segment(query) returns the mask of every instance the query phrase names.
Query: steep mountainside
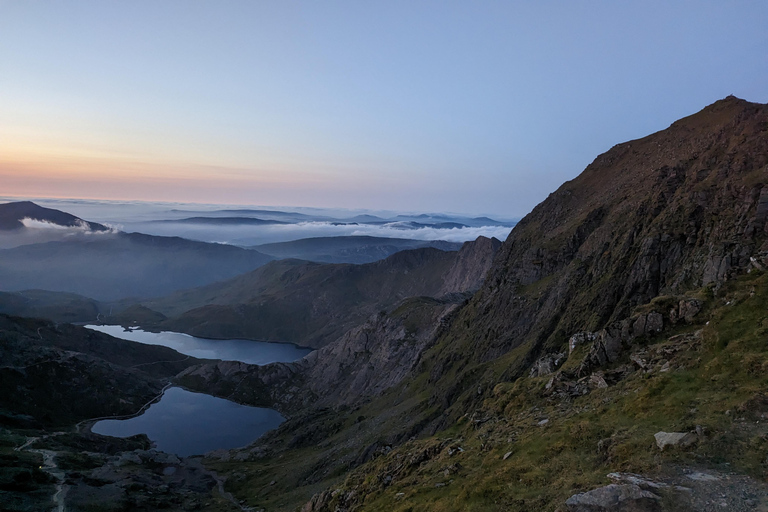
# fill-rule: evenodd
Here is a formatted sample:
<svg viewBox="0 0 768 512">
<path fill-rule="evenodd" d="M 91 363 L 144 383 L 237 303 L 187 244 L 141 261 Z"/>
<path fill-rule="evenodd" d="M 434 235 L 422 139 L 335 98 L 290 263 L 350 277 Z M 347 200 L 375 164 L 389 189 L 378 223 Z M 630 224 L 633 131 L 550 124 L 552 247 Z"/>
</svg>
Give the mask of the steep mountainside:
<svg viewBox="0 0 768 512">
<path fill-rule="evenodd" d="M 394 305 L 406 298 L 416 296 L 440 297 L 449 294 L 459 294 L 451 300 L 463 300 L 463 294 L 478 288 L 499 244 L 481 237 L 477 241 L 465 243 L 460 252 L 449 252 L 428 248 L 398 252 L 383 260 L 365 265 L 308 263 L 295 260 L 282 260 L 271 263 L 249 274 L 198 289 L 181 292 L 157 301 L 145 301 L 142 305 L 172 318 L 151 327 L 184 332 L 198 336 L 218 338 L 235 337 L 296 342 L 312 347 L 322 346 L 335 339 L 370 316 Z M 457 264 L 468 273 L 460 280 L 455 279 Z"/>
<path fill-rule="evenodd" d="M 467 353 L 472 362 L 489 361 L 523 344 L 528 344 L 531 359 L 543 351 L 560 349 L 571 334 L 580 331 L 596 331 L 628 317 L 634 308 L 661 294 L 678 294 L 711 283 L 717 283 L 748 267 L 751 258 L 763 259 L 767 254 L 765 223 L 768 215 L 768 188 L 763 188 L 768 170 L 768 107 L 729 97 L 648 137 L 618 145 L 596 159 L 579 177 L 561 186 L 516 226 L 500 251 L 484 285 L 450 336 L 457 342 L 447 342 L 447 351 L 439 356 L 435 380 L 451 366 L 468 364 Z"/>
</svg>

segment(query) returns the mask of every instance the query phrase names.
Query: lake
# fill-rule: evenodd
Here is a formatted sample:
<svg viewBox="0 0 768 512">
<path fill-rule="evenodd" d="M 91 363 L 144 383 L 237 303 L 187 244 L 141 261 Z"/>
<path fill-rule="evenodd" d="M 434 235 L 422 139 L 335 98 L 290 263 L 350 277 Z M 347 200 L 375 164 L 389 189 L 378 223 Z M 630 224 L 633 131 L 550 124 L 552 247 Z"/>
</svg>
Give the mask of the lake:
<svg viewBox="0 0 768 512">
<path fill-rule="evenodd" d="M 263 342 L 239 339 L 230 339 L 216 340 L 196 337 L 185 334 L 167 331 L 158 333 L 144 331 L 140 329 L 125 330 L 122 326 L 110 325 L 86 325 L 85 327 L 105 333 L 114 337 L 147 344 L 160 345 L 171 348 L 183 354 L 202 359 L 216 359 L 238 361 L 253 364 L 262 365 L 274 362 L 289 362 L 299 360 L 313 350 L 288 343 Z"/>
<path fill-rule="evenodd" d="M 173 387 L 166 390 L 159 402 L 153 404 L 139 416 L 122 420 L 104 420 L 96 422 L 91 430 L 96 433 L 116 437 L 127 437 L 142 433 L 146 434 L 159 450 L 181 456 L 197 455 L 219 449 L 230 449 L 248 445 L 266 432 L 275 428 L 285 420 L 276 410 L 241 405 L 224 399 Z M 238 339 L 216 340 L 200 338 L 173 332 L 152 333 L 138 329 L 125 330 L 122 326 L 88 325 L 86 327 L 119 338 L 142 343 L 166 346 L 184 354 L 199 358 L 230 360 L 262 365 L 274 362 L 289 362 L 297 360 L 308 354 L 312 350 L 288 343 L 261 342 Z"/>
<path fill-rule="evenodd" d="M 277 412 L 271 409 L 245 406 L 223 399 L 200 393 L 191 392 L 177 387 L 171 387 L 165 391 L 160 401 L 153 404 L 141 415 L 127 420 L 103 420 L 96 423 L 91 430 L 96 433 L 116 437 L 127 437 L 142 433 L 146 434 L 155 444 L 158 450 L 182 456 L 199 455 L 216 449 L 230 449 L 248 445 L 266 432 L 279 426 L 285 419 Z"/>
</svg>

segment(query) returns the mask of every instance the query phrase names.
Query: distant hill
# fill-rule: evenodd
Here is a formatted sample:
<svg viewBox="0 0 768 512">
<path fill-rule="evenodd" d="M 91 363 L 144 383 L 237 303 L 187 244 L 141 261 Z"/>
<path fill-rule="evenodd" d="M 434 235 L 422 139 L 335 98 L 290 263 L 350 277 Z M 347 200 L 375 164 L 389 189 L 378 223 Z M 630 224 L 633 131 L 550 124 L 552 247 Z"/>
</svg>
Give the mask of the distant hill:
<svg viewBox="0 0 768 512">
<path fill-rule="evenodd" d="M 76 294 L 61 292 L 55 292 L 40 290 L 27 290 L 20 292 L 0 292 L 0 314 L 6 314 L 24 317 L 43 318 L 58 322 L 72 322 L 97 321 L 102 305 L 96 300 Z"/>
<path fill-rule="evenodd" d="M 159 220 L 153 222 L 164 223 L 202 224 L 225 225 L 262 225 L 283 224 L 287 224 L 287 222 L 249 217 L 208 217 L 198 216 L 188 218 L 169 220 Z"/>
<path fill-rule="evenodd" d="M 294 342 L 313 347 L 322 346 L 372 315 L 409 297 L 418 296 L 444 297 L 452 296 L 451 300 L 463 300 L 462 293 L 478 289 L 500 243 L 482 237 L 477 241 L 465 243 L 460 251 L 443 251 L 430 247 L 398 252 L 381 261 L 360 265 L 311 263 L 298 260 L 281 260 L 270 263 L 250 273 L 219 283 L 181 292 L 153 301 L 142 301 L 143 306 L 172 318 L 156 324 L 155 328 L 179 331 L 203 337 L 221 338 L 236 337 Z M 475 278 L 455 279 L 455 265 L 462 265 L 462 272 Z"/>
<path fill-rule="evenodd" d="M 396 238 L 390 238 L 367 236 L 346 236 L 342 237 L 320 237 L 301 239 L 296 241 L 263 244 L 252 248 L 276 258 L 294 258 L 317 262 L 330 263 L 368 263 L 385 258 L 401 250 L 428 247 L 449 251 L 461 249 L 462 243 L 441 241 L 430 241 Z"/>
<path fill-rule="evenodd" d="M 126 297 L 149 297 L 165 295 L 181 289 L 199 286 L 226 279 L 256 269 L 274 258 L 255 251 L 227 245 L 199 242 L 173 237 L 163 237 L 132 233 L 108 233 L 97 236 L 79 237 L 69 240 L 27 245 L 0 251 L 0 286 L 4 292 L 37 289 L 75 293 L 101 300 L 114 300 Z"/>
<path fill-rule="evenodd" d="M 25 227 L 21 220 L 26 219 L 30 219 L 66 227 L 76 227 L 85 228 L 92 231 L 106 231 L 110 230 L 106 226 L 96 223 L 86 221 L 68 213 L 63 212 L 59 210 L 42 207 L 30 201 L 23 201 L 19 202 L 15 202 L 0 204 L 0 231 L 7 231 L 23 229 Z"/>
</svg>

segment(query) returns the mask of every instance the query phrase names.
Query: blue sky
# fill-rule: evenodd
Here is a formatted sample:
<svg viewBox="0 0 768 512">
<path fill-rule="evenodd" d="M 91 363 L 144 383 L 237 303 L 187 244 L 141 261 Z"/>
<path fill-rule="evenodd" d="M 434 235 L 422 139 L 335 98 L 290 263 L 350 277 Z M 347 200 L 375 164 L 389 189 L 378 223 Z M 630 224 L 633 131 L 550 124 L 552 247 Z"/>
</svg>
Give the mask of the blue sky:
<svg viewBox="0 0 768 512">
<path fill-rule="evenodd" d="M 402 2 L 108 1 L 0 1 L 0 178 L 8 195 L 81 197 L 460 212 L 520 217 L 612 145 L 656 131 L 730 94 L 764 104 L 768 97 L 768 1 L 568 2 Z"/>
</svg>

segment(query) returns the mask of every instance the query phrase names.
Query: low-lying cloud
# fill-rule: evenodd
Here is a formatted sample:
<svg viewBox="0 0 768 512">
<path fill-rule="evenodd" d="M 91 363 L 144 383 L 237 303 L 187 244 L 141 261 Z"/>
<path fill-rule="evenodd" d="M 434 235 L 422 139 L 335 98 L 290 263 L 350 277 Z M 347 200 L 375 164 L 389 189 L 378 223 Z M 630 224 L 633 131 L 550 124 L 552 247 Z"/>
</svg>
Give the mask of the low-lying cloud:
<svg viewBox="0 0 768 512">
<path fill-rule="evenodd" d="M 110 230 L 91 230 L 87 223 L 81 221 L 73 226 L 67 226 L 47 221 L 29 218 L 19 219 L 25 228 L 2 233 L 0 237 L 0 249 L 4 249 L 16 247 L 23 245 L 70 240 L 74 237 L 87 237 L 113 235 L 119 231 L 116 227 L 108 226 Z"/>
<path fill-rule="evenodd" d="M 344 224 L 312 221 L 289 224 L 280 224 L 257 226 L 240 225 L 236 226 L 213 226 L 205 224 L 169 223 L 147 223 L 125 224 L 128 230 L 163 236 L 179 236 L 204 241 L 246 246 L 316 237 L 355 236 L 368 236 L 390 238 L 402 238 L 420 240 L 444 240 L 454 242 L 463 242 L 475 239 L 480 236 L 495 237 L 504 241 L 512 228 L 503 226 L 487 226 L 440 229 L 432 227 L 421 227 L 413 229 L 404 229 L 394 224 Z"/>
</svg>

